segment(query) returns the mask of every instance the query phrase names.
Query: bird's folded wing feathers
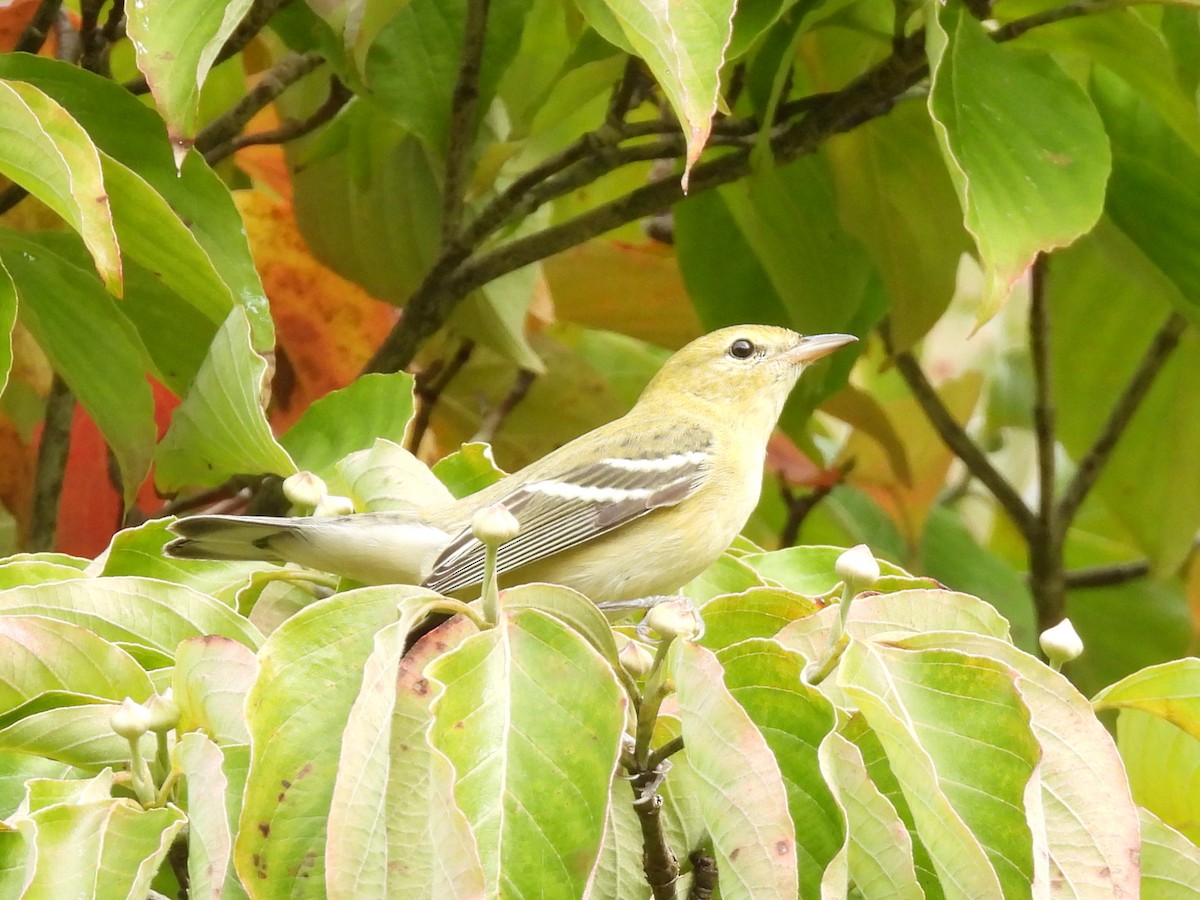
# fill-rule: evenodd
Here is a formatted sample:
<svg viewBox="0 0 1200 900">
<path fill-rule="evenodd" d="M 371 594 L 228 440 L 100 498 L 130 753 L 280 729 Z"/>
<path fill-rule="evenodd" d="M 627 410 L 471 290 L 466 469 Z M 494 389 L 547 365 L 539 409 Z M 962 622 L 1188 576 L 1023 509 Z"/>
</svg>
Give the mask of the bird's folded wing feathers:
<svg viewBox="0 0 1200 900">
<path fill-rule="evenodd" d="M 659 508 L 676 505 L 697 490 L 712 464 L 711 435 L 698 429 L 671 435 L 671 452 L 660 456 L 616 455 L 578 467 L 561 475 L 527 482 L 500 500 L 520 523 L 518 536 L 499 547 L 497 569 L 501 573 L 541 560 L 588 541 Z M 438 558 L 424 586 L 446 594 L 481 582 L 484 568 L 484 545 L 466 528 L 455 537 Z"/>
</svg>

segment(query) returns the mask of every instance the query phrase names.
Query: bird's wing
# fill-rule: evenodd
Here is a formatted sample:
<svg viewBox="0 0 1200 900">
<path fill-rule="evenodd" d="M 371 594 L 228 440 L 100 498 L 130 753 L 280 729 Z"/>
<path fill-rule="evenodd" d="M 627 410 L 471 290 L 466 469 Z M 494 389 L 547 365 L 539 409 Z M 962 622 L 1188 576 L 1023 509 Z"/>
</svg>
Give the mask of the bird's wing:
<svg viewBox="0 0 1200 900">
<path fill-rule="evenodd" d="M 501 573 L 541 560 L 593 539 L 657 508 L 672 506 L 687 498 L 699 487 L 712 462 L 712 438 L 707 431 L 697 428 L 671 432 L 669 442 L 647 441 L 642 446 L 672 446 L 670 454 L 650 456 L 632 449 L 571 470 L 560 476 L 528 481 L 498 501 L 516 517 L 520 526 L 518 535 L 498 548 L 497 571 Z M 450 593 L 482 582 L 486 549 L 467 527 L 452 540 L 436 561 L 424 585 L 442 593 Z"/>
</svg>

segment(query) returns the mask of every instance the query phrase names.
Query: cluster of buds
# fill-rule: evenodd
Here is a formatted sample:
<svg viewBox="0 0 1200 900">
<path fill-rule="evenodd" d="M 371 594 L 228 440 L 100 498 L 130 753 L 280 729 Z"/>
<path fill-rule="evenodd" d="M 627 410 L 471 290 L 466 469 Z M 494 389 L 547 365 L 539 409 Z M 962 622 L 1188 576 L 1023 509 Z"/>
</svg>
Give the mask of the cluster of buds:
<svg viewBox="0 0 1200 900">
<path fill-rule="evenodd" d="M 347 497 L 330 493 L 326 484 L 320 477 L 310 471 L 301 471 L 285 478 L 282 488 L 284 495 L 297 510 L 308 511 L 316 518 L 349 515 L 355 511 L 353 501 Z"/>
</svg>

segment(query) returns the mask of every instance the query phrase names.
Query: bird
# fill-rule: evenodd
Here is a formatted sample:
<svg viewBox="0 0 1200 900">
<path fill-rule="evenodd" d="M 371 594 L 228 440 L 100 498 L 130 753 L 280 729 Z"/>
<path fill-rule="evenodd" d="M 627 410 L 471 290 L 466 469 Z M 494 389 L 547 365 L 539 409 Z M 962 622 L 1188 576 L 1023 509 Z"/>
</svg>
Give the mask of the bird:
<svg viewBox="0 0 1200 900">
<path fill-rule="evenodd" d="M 858 339 L 850 334 L 801 335 L 783 327 L 750 324 L 723 328 L 697 338 L 673 354 L 649 382 L 629 413 L 573 440 L 479 492 L 453 501 L 390 511 L 324 517 L 188 516 L 169 524 L 176 537 L 163 548 L 173 558 L 289 562 L 346 577 L 363 584 L 418 584 L 444 595 L 469 599 L 478 596 L 484 575 L 485 547 L 472 531 L 471 522 L 478 511 L 499 504 L 517 520 L 516 535 L 499 546 L 495 567 L 501 587 L 545 581 L 572 587 L 600 605 L 674 593 L 713 563 L 732 544 L 758 503 L 767 444 L 788 397 L 807 365 Z"/>
</svg>

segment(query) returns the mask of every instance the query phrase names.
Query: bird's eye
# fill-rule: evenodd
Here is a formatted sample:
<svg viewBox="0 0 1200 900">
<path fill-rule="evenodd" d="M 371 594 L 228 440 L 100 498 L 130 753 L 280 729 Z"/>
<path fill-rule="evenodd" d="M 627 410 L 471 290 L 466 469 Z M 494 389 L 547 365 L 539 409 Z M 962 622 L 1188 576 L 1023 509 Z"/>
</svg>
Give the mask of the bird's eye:
<svg viewBox="0 0 1200 900">
<path fill-rule="evenodd" d="M 750 358 L 756 351 L 755 345 L 751 341 L 744 339 L 737 339 L 731 343 L 728 349 L 728 354 L 735 359 L 744 360 Z"/>
</svg>

